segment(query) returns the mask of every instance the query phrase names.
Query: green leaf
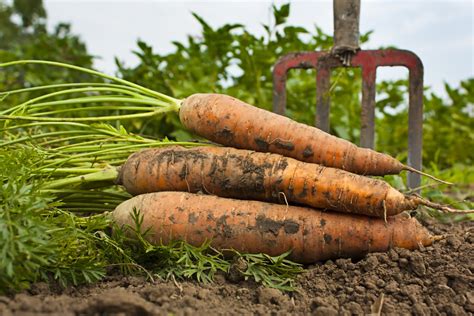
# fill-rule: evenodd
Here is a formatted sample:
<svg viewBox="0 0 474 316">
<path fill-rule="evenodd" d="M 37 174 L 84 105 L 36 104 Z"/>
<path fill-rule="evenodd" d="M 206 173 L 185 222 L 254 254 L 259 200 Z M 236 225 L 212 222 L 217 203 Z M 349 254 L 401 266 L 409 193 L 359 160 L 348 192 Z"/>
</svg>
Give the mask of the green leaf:
<svg viewBox="0 0 474 316">
<path fill-rule="evenodd" d="M 275 25 L 279 25 L 284 24 L 289 16 L 290 12 L 290 5 L 289 3 L 283 5 L 279 8 L 274 5 L 273 4 L 273 9 L 275 21 Z"/>
</svg>

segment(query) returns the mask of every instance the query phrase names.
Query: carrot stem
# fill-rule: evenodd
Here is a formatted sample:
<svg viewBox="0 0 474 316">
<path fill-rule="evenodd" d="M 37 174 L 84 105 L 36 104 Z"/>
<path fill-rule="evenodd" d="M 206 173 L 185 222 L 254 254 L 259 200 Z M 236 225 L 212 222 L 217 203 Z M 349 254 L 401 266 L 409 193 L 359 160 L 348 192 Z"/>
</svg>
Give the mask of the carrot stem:
<svg viewBox="0 0 474 316">
<path fill-rule="evenodd" d="M 47 172 L 49 174 L 64 174 L 68 175 L 77 174 L 85 174 L 98 172 L 102 170 L 104 168 L 46 168 L 42 169 L 43 172 Z"/>
<path fill-rule="evenodd" d="M 44 189 L 54 189 L 64 187 L 69 187 L 80 184 L 95 182 L 107 181 L 113 183 L 118 176 L 118 172 L 117 168 L 113 167 L 106 167 L 100 171 L 74 177 L 66 178 L 52 181 L 48 183 L 43 186 Z"/>
<path fill-rule="evenodd" d="M 54 136 L 58 136 L 74 134 L 86 134 L 89 132 L 85 131 L 55 131 L 57 132 L 52 132 L 34 135 L 31 135 L 19 138 L 16 139 L 11 141 L 0 143 L 0 147 L 12 145 L 18 143 L 20 143 L 31 140 L 45 138 Z"/>
<path fill-rule="evenodd" d="M 57 121 L 53 122 L 39 122 L 23 124 L 18 125 L 14 125 L 6 127 L 0 129 L 0 131 L 6 131 L 16 129 L 23 129 L 28 127 L 49 126 L 59 125 L 60 126 L 71 126 L 82 127 L 86 128 L 91 129 L 91 126 L 86 124 L 80 123 L 74 123 L 68 122 Z"/>
<path fill-rule="evenodd" d="M 138 98 L 123 96 L 116 96 L 99 95 L 95 96 L 89 96 L 76 98 L 72 98 L 64 100 L 59 100 L 39 103 L 31 104 L 31 107 L 36 108 L 51 107 L 49 106 L 64 105 L 77 104 L 97 102 L 121 102 L 145 104 L 150 105 L 154 105 L 160 107 L 168 106 L 170 105 L 160 100 L 155 100 L 147 98 Z M 154 110 L 151 107 L 150 110 Z"/>
<path fill-rule="evenodd" d="M 86 92 L 97 92 L 101 91 L 110 92 L 116 92 L 131 96 L 137 98 L 143 98 L 141 99 L 149 98 L 124 88 L 108 87 L 89 87 L 85 88 L 79 88 L 63 90 L 39 96 L 39 97 L 31 99 L 23 103 L 9 109 L 0 113 L 5 114 L 10 114 L 14 113 L 19 110 L 26 109 L 28 105 L 31 109 L 39 106 L 35 104 L 38 101 L 65 94 L 79 93 Z"/>
<path fill-rule="evenodd" d="M 52 122 L 56 121 L 61 120 L 65 122 L 95 122 L 115 120 L 131 119 L 136 118 L 145 117 L 149 117 L 153 116 L 170 111 L 170 109 L 161 109 L 148 112 L 135 114 L 121 115 L 106 116 L 98 117 L 79 117 L 75 118 L 55 117 L 56 118 L 48 117 L 42 117 L 20 116 L 0 115 L 0 119 L 5 120 L 18 120 L 33 121 Z"/>
<path fill-rule="evenodd" d="M 31 87 L 12 90 L 5 92 L 0 92 L 0 96 L 6 96 L 14 94 L 24 93 L 29 92 L 41 90 L 53 89 L 73 87 L 108 87 L 124 89 L 140 93 L 141 91 L 135 88 L 125 86 L 118 84 L 104 83 L 96 82 L 98 83 L 91 82 L 72 83 L 56 84 L 37 86 Z"/>
<path fill-rule="evenodd" d="M 39 64 L 48 65 L 71 69 L 107 79 L 137 89 L 143 93 L 151 96 L 156 97 L 177 105 L 181 101 L 171 97 L 144 87 L 126 80 L 122 79 L 112 76 L 93 70 L 69 64 L 51 61 L 43 60 L 18 60 L 4 63 L 0 63 L 0 67 L 7 67 L 15 65 L 32 64 Z"/>
<path fill-rule="evenodd" d="M 85 111 L 108 110 L 132 111 L 144 111 L 148 112 L 153 111 L 153 108 L 141 106 L 121 106 L 119 110 L 116 106 L 88 106 L 86 107 L 80 107 L 64 109 L 45 112 L 34 113 L 30 113 L 32 117 L 40 117 L 62 113 L 80 112 Z"/>
</svg>

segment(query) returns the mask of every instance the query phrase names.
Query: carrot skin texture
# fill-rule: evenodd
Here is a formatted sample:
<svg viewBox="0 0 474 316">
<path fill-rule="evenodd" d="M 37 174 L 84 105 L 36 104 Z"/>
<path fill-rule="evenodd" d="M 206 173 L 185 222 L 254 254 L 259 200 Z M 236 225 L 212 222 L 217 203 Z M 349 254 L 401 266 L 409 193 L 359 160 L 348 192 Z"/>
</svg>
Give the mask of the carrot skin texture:
<svg viewBox="0 0 474 316">
<path fill-rule="evenodd" d="M 112 213 L 115 222 L 120 226 L 133 224 L 130 214 L 135 207 L 144 216 L 143 229 L 151 229 L 147 239 L 154 244 L 167 244 L 174 240 L 184 240 L 195 246 L 199 246 L 209 239 L 213 247 L 222 250 L 231 248 L 244 253 L 266 253 L 273 256 L 279 255 L 291 249 L 290 259 L 302 263 L 312 263 L 318 261 L 346 257 L 360 257 L 369 252 L 382 252 L 394 247 L 410 249 L 418 249 L 420 245 L 427 246 L 433 242 L 432 235 L 415 219 L 402 216 L 396 216 L 385 220 L 362 216 L 320 211 L 303 207 L 280 205 L 257 201 L 239 200 L 181 192 L 157 192 L 134 197 L 120 204 Z"/>
<path fill-rule="evenodd" d="M 121 167 L 118 183 L 123 185 L 131 195 L 162 191 L 202 192 L 224 197 L 259 200 L 277 203 L 295 203 L 323 209 L 339 210 L 343 212 L 361 214 L 378 217 L 392 216 L 407 210 L 415 209 L 418 205 L 382 180 L 369 178 L 341 170 L 303 162 L 276 154 L 264 153 L 225 147 L 207 147 L 185 148 L 177 146 L 143 150 L 130 156 L 126 163 Z"/>
<path fill-rule="evenodd" d="M 314 127 L 299 123 L 288 118 L 253 106 L 230 96 L 218 94 L 193 94 L 182 102 L 179 114 L 182 124 L 196 134 L 223 145 L 243 149 L 249 149 L 262 152 L 271 152 L 294 158 L 298 160 L 313 163 L 345 170 L 362 175 L 383 175 L 400 173 L 405 167 L 402 163 L 390 156 L 370 149 L 358 147 L 350 142 L 334 136 Z"/>
</svg>

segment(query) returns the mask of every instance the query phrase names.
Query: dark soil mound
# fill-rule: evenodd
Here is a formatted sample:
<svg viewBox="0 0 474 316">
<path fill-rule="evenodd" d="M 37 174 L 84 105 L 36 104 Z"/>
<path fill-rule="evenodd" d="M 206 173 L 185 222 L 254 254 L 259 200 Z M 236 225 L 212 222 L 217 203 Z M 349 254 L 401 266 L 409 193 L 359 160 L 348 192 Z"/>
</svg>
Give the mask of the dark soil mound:
<svg viewBox="0 0 474 316">
<path fill-rule="evenodd" d="M 360 260 L 340 259 L 311 266 L 299 277 L 297 293 L 282 293 L 277 290 L 262 287 L 252 282 L 230 283 L 222 276 L 218 275 L 214 284 L 201 285 L 194 282 L 147 282 L 139 278 L 111 277 L 97 285 L 53 290 L 45 284 L 37 284 L 29 291 L 10 297 L 0 296 L 0 315 L 149 315 L 242 314 L 292 314 L 343 315 L 377 313 L 427 315 L 468 315 L 474 313 L 474 222 L 458 224 L 427 224 L 433 233 L 447 235 L 445 239 L 437 242 L 434 246 L 412 252 L 397 248 L 387 253 L 372 253 Z"/>
</svg>

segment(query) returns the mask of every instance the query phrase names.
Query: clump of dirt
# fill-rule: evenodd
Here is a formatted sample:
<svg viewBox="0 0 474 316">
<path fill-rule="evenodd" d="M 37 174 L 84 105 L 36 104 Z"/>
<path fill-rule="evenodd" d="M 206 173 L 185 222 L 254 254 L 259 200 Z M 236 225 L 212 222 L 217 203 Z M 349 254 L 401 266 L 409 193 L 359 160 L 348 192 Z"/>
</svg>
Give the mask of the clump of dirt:
<svg viewBox="0 0 474 316">
<path fill-rule="evenodd" d="M 434 234 L 446 235 L 445 239 L 418 251 L 410 251 L 395 248 L 387 253 L 373 253 L 359 260 L 347 259 L 330 260 L 307 267 L 306 271 L 298 279 L 296 292 L 286 293 L 247 281 L 228 281 L 224 275 L 218 275 L 213 284 L 200 284 L 193 282 L 158 281 L 151 283 L 141 278 L 112 276 L 100 283 L 90 286 L 72 287 L 65 289 L 54 289 L 43 283 L 36 284 L 28 291 L 11 296 L 0 296 L 0 315 L 159 315 L 168 314 L 181 315 L 210 314 L 214 315 L 267 314 L 358 315 L 371 313 L 429 315 L 468 315 L 474 313 L 474 222 L 456 224 L 425 223 Z"/>
<path fill-rule="evenodd" d="M 386 253 L 374 253 L 357 262 L 349 259 L 340 259 L 311 267 L 305 275 L 300 279 L 300 286 L 305 289 L 304 296 L 311 300 L 310 309 L 318 314 L 318 308 L 331 308 L 340 314 L 347 315 L 373 312 L 377 300 L 382 297 L 382 313 L 413 313 L 417 315 L 436 315 L 440 314 L 455 315 L 463 315 L 469 313 L 474 313 L 474 277 L 473 273 L 474 265 L 474 240 L 473 227 L 472 223 L 445 225 L 431 225 L 431 229 L 434 233 L 448 235 L 445 239 L 437 242 L 432 246 L 416 251 L 410 251 L 403 249 L 393 249 Z"/>
</svg>

